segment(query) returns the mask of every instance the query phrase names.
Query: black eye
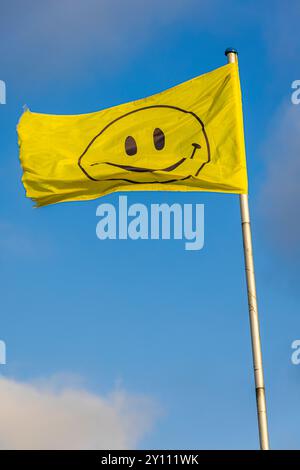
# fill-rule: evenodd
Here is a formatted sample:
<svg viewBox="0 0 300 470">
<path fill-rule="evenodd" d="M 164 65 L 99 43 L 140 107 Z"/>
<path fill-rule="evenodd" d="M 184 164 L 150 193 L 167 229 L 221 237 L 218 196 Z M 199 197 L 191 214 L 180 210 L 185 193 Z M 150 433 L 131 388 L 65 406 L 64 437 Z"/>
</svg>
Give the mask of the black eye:
<svg viewBox="0 0 300 470">
<path fill-rule="evenodd" d="M 137 145 L 135 140 L 132 136 L 128 136 L 125 141 L 125 150 L 127 154 L 127 155 L 132 156 L 136 154 L 137 152 Z"/>
<path fill-rule="evenodd" d="M 165 144 L 165 136 L 163 132 L 160 128 L 155 128 L 153 135 L 154 145 L 157 150 L 161 150 L 164 148 Z"/>
</svg>

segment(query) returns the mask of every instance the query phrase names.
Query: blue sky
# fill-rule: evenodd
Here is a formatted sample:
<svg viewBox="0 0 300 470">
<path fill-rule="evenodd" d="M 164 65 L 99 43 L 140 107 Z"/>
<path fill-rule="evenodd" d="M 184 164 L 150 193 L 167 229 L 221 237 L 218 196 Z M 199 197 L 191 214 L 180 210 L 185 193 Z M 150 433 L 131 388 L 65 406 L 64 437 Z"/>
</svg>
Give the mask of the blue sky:
<svg viewBox="0 0 300 470">
<path fill-rule="evenodd" d="M 8 408 L 7 421 L 13 428 L 8 436 L 7 426 L 0 425 L 0 444 L 1 448 L 58 446 L 53 429 L 59 428 L 58 409 L 71 410 L 60 438 L 61 447 L 74 447 L 203 448 L 258 448 L 255 400 L 238 199 L 235 195 L 195 193 L 129 193 L 127 201 L 146 203 L 205 203 L 205 247 L 199 252 L 186 252 L 181 241 L 101 241 L 96 238 L 96 208 L 100 202 L 118 203 L 118 193 L 99 200 L 67 203 L 36 209 L 24 195 L 18 158 L 16 125 L 26 103 L 32 111 L 59 114 L 87 113 L 152 94 L 225 64 L 224 48 L 231 46 L 238 48 L 243 101 L 255 256 L 271 442 L 272 448 L 299 448 L 300 388 L 300 367 L 291 364 L 291 342 L 300 338 L 299 299 L 300 224 L 297 218 L 300 195 L 298 184 L 300 169 L 298 161 L 300 109 L 291 103 L 291 82 L 299 78 L 299 3 L 290 0 L 288 10 L 279 2 L 195 1 L 156 0 L 141 2 L 136 0 L 43 2 L 13 0 L 0 11 L 4 23 L 0 33 L 1 78 L 7 85 L 7 105 L 0 105 L 1 145 L 0 279 L 1 291 L 1 320 L 0 337 L 7 343 L 7 365 L 1 366 L 2 409 Z M 87 411 L 85 398 L 101 404 L 94 429 Z M 20 408 L 23 399 L 30 424 L 23 424 Z M 70 406 L 71 399 L 64 400 L 66 390 L 75 392 L 74 410 Z M 73 439 L 70 426 L 82 429 Z M 54 409 L 56 414 L 49 425 L 44 426 Z M 40 404 L 39 412 L 34 405 L 37 396 Z"/>
</svg>

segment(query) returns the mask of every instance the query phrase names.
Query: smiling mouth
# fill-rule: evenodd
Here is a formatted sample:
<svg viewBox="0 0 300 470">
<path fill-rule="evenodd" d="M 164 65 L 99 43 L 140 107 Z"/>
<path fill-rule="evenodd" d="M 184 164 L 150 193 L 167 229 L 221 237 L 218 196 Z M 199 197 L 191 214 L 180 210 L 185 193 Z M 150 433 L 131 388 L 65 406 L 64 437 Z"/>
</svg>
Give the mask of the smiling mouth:
<svg viewBox="0 0 300 470">
<path fill-rule="evenodd" d="M 102 164 L 105 164 L 119 168 L 127 171 L 143 173 L 144 172 L 149 172 L 151 173 L 159 171 L 171 172 L 172 171 L 179 167 L 182 163 L 188 159 L 193 159 L 193 158 L 195 154 L 196 150 L 201 148 L 201 145 L 197 143 L 192 143 L 193 149 L 190 157 L 188 158 L 182 158 L 175 163 L 170 166 L 165 168 L 155 169 L 148 168 L 138 167 L 127 165 L 122 165 L 109 162 L 96 162 L 91 164 L 90 166 L 94 166 Z"/>
</svg>

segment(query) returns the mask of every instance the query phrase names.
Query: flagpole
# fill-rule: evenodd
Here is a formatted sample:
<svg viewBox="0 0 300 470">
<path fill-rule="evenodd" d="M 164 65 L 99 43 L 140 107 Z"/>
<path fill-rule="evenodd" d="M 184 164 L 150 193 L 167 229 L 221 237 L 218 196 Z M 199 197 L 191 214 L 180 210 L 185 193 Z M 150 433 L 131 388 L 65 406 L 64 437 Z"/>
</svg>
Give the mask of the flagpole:
<svg viewBox="0 0 300 470">
<path fill-rule="evenodd" d="M 251 336 L 256 394 L 259 436 L 260 440 L 260 450 L 269 450 L 269 442 L 267 416 L 264 379 L 261 344 L 257 302 L 255 277 L 250 220 L 250 216 L 248 200 L 248 194 L 241 194 L 239 197 L 243 240 L 246 278 L 247 284 L 248 300 Z M 229 48 L 224 52 L 227 57 L 228 63 L 234 63 L 238 61 L 237 56 L 237 50 Z"/>
</svg>

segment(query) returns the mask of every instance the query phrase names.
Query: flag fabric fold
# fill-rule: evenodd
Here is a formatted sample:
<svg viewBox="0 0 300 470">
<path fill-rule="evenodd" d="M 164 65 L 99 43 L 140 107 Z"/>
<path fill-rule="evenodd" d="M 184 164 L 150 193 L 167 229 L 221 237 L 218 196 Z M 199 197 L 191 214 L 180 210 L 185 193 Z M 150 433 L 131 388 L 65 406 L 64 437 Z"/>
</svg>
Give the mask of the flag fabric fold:
<svg viewBox="0 0 300 470">
<path fill-rule="evenodd" d="M 247 193 L 247 175 L 244 139 L 241 95 L 237 63 L 227 65 L 150 97 L 89 114 L 75 115 L 51 115 L 35 113 L 26 110 L 21 117 L 18 127 L 20 159 L 23 170 L 22 180 L 28 196 L 39 206 L 65 201 L 93 199 L 117 191 L 152 190 L 187 191 L 203 191 L 231 193 Z"/>
</svg>

